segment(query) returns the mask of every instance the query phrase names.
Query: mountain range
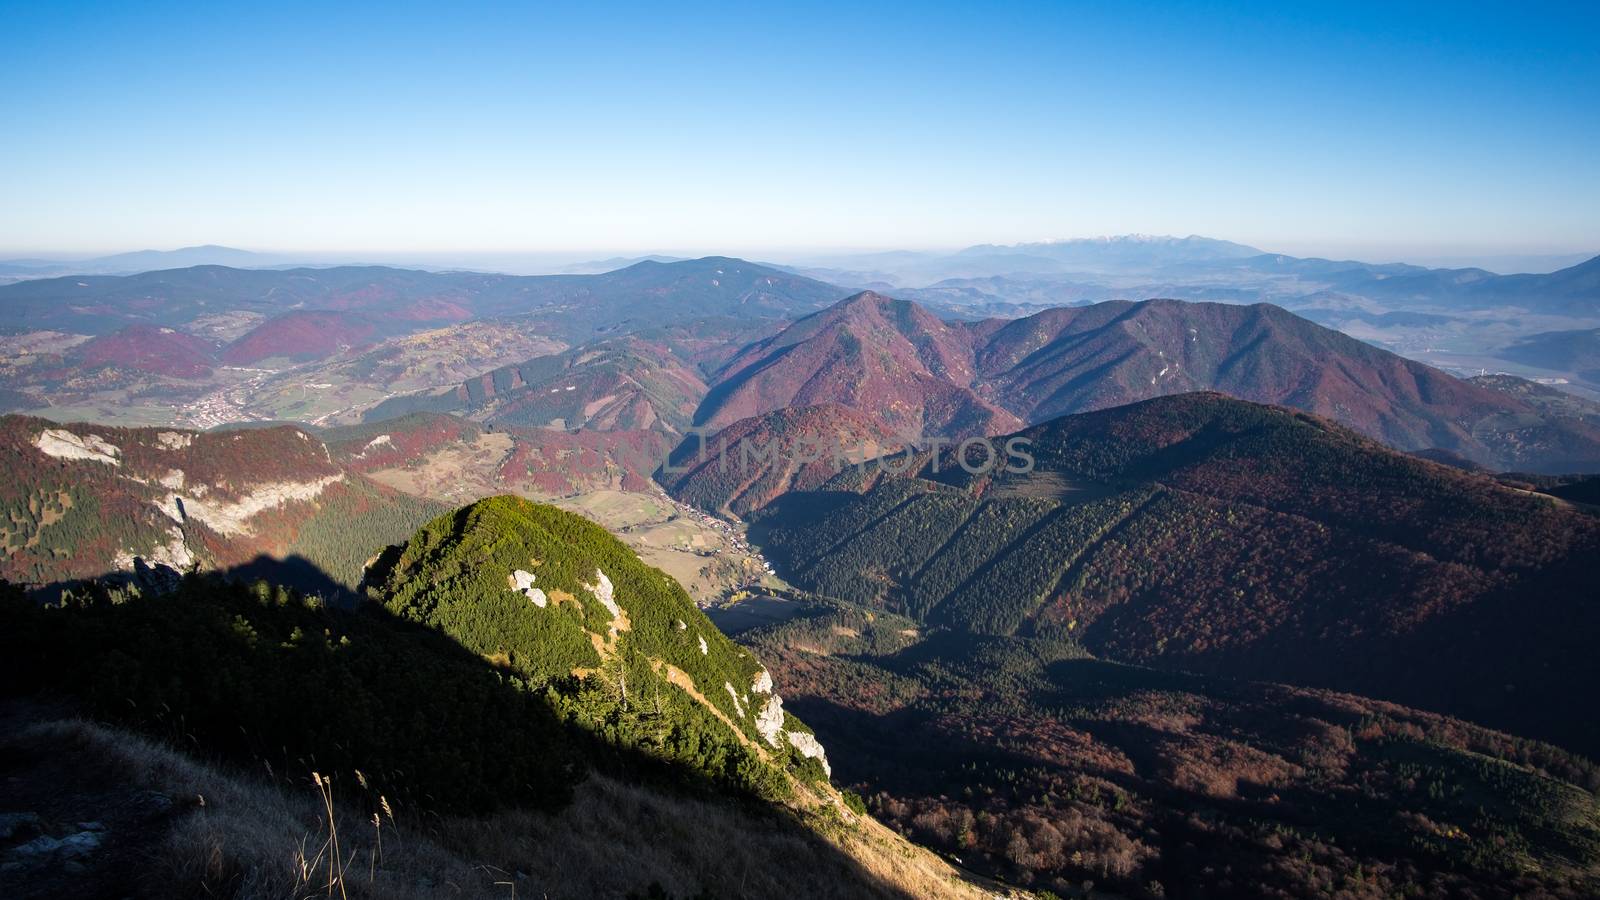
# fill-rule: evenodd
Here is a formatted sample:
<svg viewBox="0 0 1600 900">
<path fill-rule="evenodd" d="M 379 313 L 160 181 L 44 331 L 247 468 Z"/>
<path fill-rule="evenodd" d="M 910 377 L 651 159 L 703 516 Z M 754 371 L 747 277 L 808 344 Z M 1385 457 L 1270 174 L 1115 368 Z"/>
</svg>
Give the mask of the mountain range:
<svg viewBox="0 0 1600 900">
<path fill-rule="evenodd" d="M 706 326 L 719 338 L 714 360 L 674 350 L 707 384 L 712 403 L 695 422 L 718 426 L 792 402 L 851 402 L 826 369 L 848 366 L 848 344 L 826 348 L 822 320 L 798 322 L 852 292 L 781 268 L 719 257 L 668 262 L 646 260 L 600 275 L 521 276 L 361 267 L 271 270 L 203 266 L 118 277 L 89 275 L 34 280 L 0 287 L 0 324 L 14 335 L 20 367 L 5 371 L 8 407 L 113 410 L 126 395 L 172 395 L 191 405 L 204 396 L 216 408 L 192 424 L 276 416 L 352 421 L 397 392 L 363 375 L 303 379 L 334 388 L 321 402 L 295 403 L 280 385 L 262 385 L 248 369 L 281 375 L 297 366 L 351 360 L 393 342 L 468 324 L 500 322 L 527 339 L 578 346 L 627 334 L 679 329 L 679 336 L 650 336 L 673 346 Z M 1011 331 L 1063 329 L 1079 342 L 1136 345 L 1141 338 L 1080 335 L 1099 315 L 1069 311 L 1109 296 L 1137 304 L 1154 295 L 1240 307 L 1265 298 L 1408 354 L 1431 359 L 1434 342 L 1480 345 L 1489 329 L 1511 336 L 1497 352 L 1512 370 L 1551 380 L 1563 373 L 1584 385 L 1591 368 L 1546 369 L 1565 357 L 1515 343 L 1541 323 L 1568 327 L 1594 316 L 1594 261 L 1546 275 L 1506 275 L 1251 254 L 1249 248 L 1208 239 L 1128 238 L 975 248 L 954 255 L 966 259 L 1099 256 L 1102 271 L 1073 275 L 1015 272 L 875 291 L 920 303 L 924 323 L 903 322 L 912 348 L 871 322 L 833 323 L 844 334 L 886 338 L 891 358 L 865 361 L 875 372 L 856 388 L 888 398 L 886 380 L 919 382 L 906 390 L 935 405 L 931 423 L 960 431 L 1004 430 L 1006 414 L 1027 421 L 1093 406 L 1096 390 L 1134 397 L 1139 392 L 1060 382 L 1087 376 L 1070 362 L 1039 358 L 1017 373 L 995 372 L 994 353 L 985 364 L 986 316 L 1020 317 Z M 1364 353 L 1349 372 L 1328 368 L 1313 386 L 1304 364 L 1318 353 L 1355 354 L 1304 334 L 1281 363 L 1292 370 L 1256 378 L 1244 360 L 1191 358 L 1166 373 L 1189 389 L 1217 388 L 1266 402 L 1286 402 L 1332 416 L 1409 449 L 1445 448 L 1486 465 L 1548 470 L 1584 464 L 1586 437 L 1532 418 L 1517 403 L 1452 388 L 1431 413 L 1405 394 L 1430 391 L 1417 367 Z M 1063 392 L 1037 416 L 1003 393 L 1053 385 Z M 1143 374 L 1142 351 L 1119 364 L 1104 356 L 1112 384 L 1159 375 L 1162 365 Z M 1397 381 L 1366 410 L 1345 395 L 1372 394 L 1372 379 Z M 1187 349 L 1244 352 L 1230 334 Z M 507 365 L 504 358 L 452 367 L 479 375 Z M 746 344 L 764 338 L 769 352 L 796 353 L 782 365 Z M 923 417 L 898 408 L 884 414 L 900 429 Z M 489 417 L 470 397 L 450 411 Z M 971 384 L 953 368 L 969 356 L 976 367 Z M 1256 314 L 1258 329 L 1298 329 Z M 455 353 L 441 343 L 431 349 L 408 345 L 429 357 Z M 939 330 L 973 333 L 957 348 Z M 442 390 L 453 379 L 442 373 L 424 386 Z M 1168 318 L 1227 316 L 1190 309 Z M 1155 310 L 1132 315 L 1159 329 Z M 993 396 L 980 389 L 996 377 L 1005 381 Z M 1146 270 L 1109 271 L 1142 258 Z M 1469 355 L 1451 370 L 1477 372 Z M 819 381 L 789 384 L 809 373 Z M 721 370 L 741 353 L 738 369 Z M 860 283 L 841 271 L 835 281 Z"/>
<path fill-rule="evenodd" d="M 281 873 L 285 895 L 332 891 L 282 861 L 332 832 L 370 858 L 368 896 L 427 896 L 444 872 L 466 895 L 570 875 L 569 893 L 656 896 L 804 892 L 792 869 L 730 875 L 782 853 L 838 896 L 970 896 L 1011 890 L 941 863 L 906 835 L 983 874 L 1059 895 L 1590 895 L 1600 880 L 1600 775 L 1581 755 L 1600 751 L 1582 690 L 1600 674 L 1579 637 L 1597 631 L 1587 572 L 1600 544 L 1589 480 L 1553 474 L 1600 466 L 1600 405 L 1505 373 L 1462 379 L 1328 329 L 1275 305 L 1140 299 L 1051 308 L 1012 318 L 960 316 L 882 291 L 853 292 L 769 266 L 711 258 L 638 264 L 605 274 L 528 277 L 373 268 L 255 270 L 217 268 L 23 282 L 0 290 L 9 385 L 157 406 L 175 396 L 221 415 L 266 397 L 301 420 L 355 422 L 331 428 L 269 422 L 209 431 L 0 418 L 0 447 L 13 475 L 0 482 L 0 667 L 9 692 L 42 692 L 107 725 L 30 724 L 20 745 L 0 736 L 0 778 L 47 811 L 30 825 L 51 841 L 69 840 L 43 761 L 164 735 L 232 774 L 186 769 L 180 750 L 102 779 L 207 803 L 173 810 L 172 823 L 213 823 L 202 842 L 135 816 L 135 796 L 104 800 L 112 835 L 163 834 L 139 859 L 210 859 L 196 890 L 226 894 L 234 872 Z M 1194 237 L 977 248 L 957 255 L 976 265 L 1103 266 L 1082 285 L 1140 279 L 1155 258 L 1174 284 L 1236 266 L 1264 279 L 1340 278 Z M 915 435 L 1024 445 L 1029 467 L 968 472 L 960 449 L 906 443 Z M 1486 290 L 1487 272 L 1407 289 L 1402 266 L 1372 277 L 1397 293 Z M 18 878 L 56 878 L 7 838 L 0 894 Z M 316 813 L 284 812 L 311 770 Z M 4 699 L 0 718 L 28 722 L 39 710 Z M 708 619 L 691 598 L 734 601 Z M 717 623 L 764 623 L 727 640 Z M 1561 334 L 1533 354 L 1583 342 Z"/>
<path fill-rule="evenodd" d="M 377 316 L 390 321 L 433 324 L 509 315 L 534 315 L 552 336 L 586 339 L 621 328 L 635 330 L 725 314 L 749 318 L 780 318 L 821 308 L 843 295 L 836 287 L 775 269 L 729 258 L 711 257 L 672 263 L 648 261 L 598 275 L 514 276 L 365 267 L 270 270 L 201 266 L 120 276 L 75 276 L 35 280 L 0 286 L 0 326 L 17 329 L 51 330 L 93 335 L 108 333 L 131 323 L 180 328 L 212 315 L 247 312 L 270 319 L 303 310 Z"/>
<path fill-rule="evenodd" d="M 1582 400 L 1508 376 L 1467 381 L 1362 342 L 1273 306 L 1149 300 L 1057 308 L 1014 320 L 943 321 L 921 305 L 868 291 L 855 295 L 719 357 L 697 356 L 680 343 L 682 334 L 634 335 L 511 366 L 453 387 L 390 400 L 366 414 L 370 421 L 416 409 L 456 413 L 503 425 L 653 430 L 680 439 L 675 465 L 693 456 L 697 472 L 663 479 L 710 510 L 755 509 L 796 473 L 748 471 L 731 480 L 717 449 L 746 441 L 765 447 L 775 435 L 800 433 L 784 417 L 797 408 L 820 407 L 807 420 L 815 428 L 830 420 L 852 436 L 887 446 L 909 435 L 955 439 L 1012 432 L 1023 424 L 1178 393 L 1211 389 L 1247 400 L 1291 406 L 1327 417 L 1405 451 L 1439 451 L 1492 469 L 1555 473 L 1589 470 L 1600 464 L 1600 422 Z M 709 477 L 716 485 L 688 483 Z"/>
<path fill-rule="evenodd" d="M 1053 309 L 1020 319 L 945 323 L 916 304 L 865 291 L 745 348 L 713 374 L 694 423 L 712 430 L 795 406 L 837 405 L 868 415 L 886 432 L 955 438 L 1012 431 L 1018 424 L 1196 390 L 1218 390 L 1244 399 L 1287 405 L 1324 415 L 1404 450 L 1443 449 L 1491 467 L 1546 471 L 1581 471 L 1600 463 L 1600 432 L 1593 423 L 1487 385 L 1471 383 L 1355 340 L 1267 304 L 1246 306 L 1156 300 Z"/>
<path fill-rule="evenodd" d="M 71 274 L 119 275 L 196 266 L 262 267 L 287 260 L 270 255 L 217 245 L 202 245 L 166 251 L 144 250 L 80 259 L 25 258 L 0 260 L 0 276 L 22 276 L 34 278 Z"/>
</svg>

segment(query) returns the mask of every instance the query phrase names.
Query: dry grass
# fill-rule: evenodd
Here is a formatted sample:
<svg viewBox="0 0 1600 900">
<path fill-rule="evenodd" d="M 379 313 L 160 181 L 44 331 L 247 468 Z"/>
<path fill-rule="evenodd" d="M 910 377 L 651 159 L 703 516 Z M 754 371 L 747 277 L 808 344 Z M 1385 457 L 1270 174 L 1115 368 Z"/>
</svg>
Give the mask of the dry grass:
<svg viewBox="0 0 1600 900">
<path fill-rule="evenodd" d="M 441 819 L 413 816 L 359 790 L 356 773 L 338 776 L 337 790 L 327 791 L 328 776 L 290 786 L 226 773 L 136 735 L 76 719 L 30 725 L 17 740 L 94 761 L 131 790 L 156 790 L 178 799 L 180 810 L 164 838 L 154 842 L 136 877 L 148 896 L 261 898 L 573 898 L 622 897 L 660 887 L 668 896 L 767 897 L 976 897 L 989 895 L 933 856 L 878 824 L 841 811 L 832 792 L 803 791 L 796 808 L 773 814 L 723 802 L 681 796 L 597 776 L 580 785 L 572 804 L 556 814 L 515 811 L 485 817 Z"/>
</svg>

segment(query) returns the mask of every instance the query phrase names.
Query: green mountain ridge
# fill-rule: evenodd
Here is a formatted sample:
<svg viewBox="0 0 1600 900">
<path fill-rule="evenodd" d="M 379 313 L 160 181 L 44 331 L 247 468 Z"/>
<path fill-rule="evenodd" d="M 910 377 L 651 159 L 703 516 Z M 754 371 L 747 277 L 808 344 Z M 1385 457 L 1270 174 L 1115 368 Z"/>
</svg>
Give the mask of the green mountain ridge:
<svg viewBox="0 0 1600 900">
<path fill-rule="evenodd" d="M 833 879 L 824 893 L 835 897 L 977 896 L 976 889 L 952 869 L 850 808 L 828 782 L 828 759 L 810 729 L 784 710 L 770 674 L 753 654 L 724 637 L 668 575 L 644 564 L 617 538 L 579 516 L 512 496 L 498 495 L 432 519 L 406 541 L 380 552 L 368 569 L 363 602 L 352 609 L 333 608 L 280 587 L 191 572 L 169 592 L 100 582 L 75 586 L 53 607 L 40 606 L 0 583 L 0 667 L 6 697 L 67 699 L 89 714 L 160 737 L 179 736 L 183 750 L 296 790 L 308 774 L 328 793 L 326 814 L 371 807 L 382 828 L 393 827 L 392 803 L 415 837 L 436 839 L 483 871 L 481 890 L 493 891 L 493 874 L 520 857 L 538 871 L 561 870 L 571 842 L 540 846 L 541 816 L 564 815 L 578 794 L 601 832 L 630 805 L 652 809 L 657 853 L 705 857 L 686 842 L 743 827 L 785 842 Z M 235 824 L 243 814 L 262 835 L 207 850 L 217 862 L 196 878 L 203 893 L 255 897 L 236 878 L 286 878 L 291 860 L 258 856 L 266 834 L 298 826 L 259 802 L 246 809 L 228 797 L 262 789 L 232 784 L 208 813 Z M 790 891 L 802 874 L 728 846 L 726 859 L 777 869 L 759 875 L 642 860 L 639 870 L 618 876 L 577 873 L 575 884 L 630 883 L 630 895 L 658 896 L 645 874 L 666 871 L 689 895 L 738 893 L 746 880 Z M 327 887 L 354 896 L 409 895 L 386 865 L 384 880 L 329 876 Z M 314 864 L 294 890 L 316 890 Z M 574 896 L 575 887 L 542 885 L 552 896 Z M 407 892 L 432 884 L 413 869 Z"/>
<path fill-rule="evenodd" d="M 713 719 L 730 726 L 739 740 L 711 746 L 698 737 L 673 730 L 659 740 L 668 755 L 708 756 L 725 777 L 736 779 L 755 759 L 811 761 L 826 774 L 827 758 L 807 727 L 783 712 L 769 673 L 747 652 L 722 635 L 671 577 L 640 562 L 630 549 L 599 526 L 579 516 L 509 495 L 485 499 L 427 523 L 407 544 L 384 551 L 367 574 L 366 595 L 397 616 L 449 634 L 463 646 L 526 677 L 550 680 L 598 677 L 613 687 L 619 707 L 639 710 L 639 726 L 664 703 L 714 733 Z"/>
</svg>

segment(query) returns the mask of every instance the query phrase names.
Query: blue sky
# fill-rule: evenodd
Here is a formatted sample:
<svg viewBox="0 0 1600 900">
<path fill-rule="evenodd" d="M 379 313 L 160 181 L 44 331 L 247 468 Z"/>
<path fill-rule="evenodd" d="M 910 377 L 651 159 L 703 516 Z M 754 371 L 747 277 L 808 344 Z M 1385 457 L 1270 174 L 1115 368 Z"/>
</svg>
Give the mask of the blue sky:
<svg viewBox="0 0 1600 900">
<path fill-rule="evenodd" d="M 0 253 L 110 251 L 214 242 L 270 251 L 649 251 L 760 253 L 787 249 L 933 247 L 1134 232 L 1214 235 L 1288 252 L 1387 258 L 1458 253 L 1600 251 L 1600 13 L 1595 5 L 1221 4 L 817 5 L 774 11 L 744 6 L 387 6 L 337 11 L 283 3 L 260 9 L 120 4 L 0 4 Z"/>
</svg>

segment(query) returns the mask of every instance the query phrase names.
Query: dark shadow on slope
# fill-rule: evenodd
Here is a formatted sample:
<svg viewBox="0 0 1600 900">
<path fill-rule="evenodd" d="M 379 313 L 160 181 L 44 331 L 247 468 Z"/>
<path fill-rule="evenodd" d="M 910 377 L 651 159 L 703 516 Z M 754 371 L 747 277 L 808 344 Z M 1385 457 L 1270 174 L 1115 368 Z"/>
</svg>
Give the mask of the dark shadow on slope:
<svg viewBox="0 0 1600 900">
<path fill-rule="evenodd" d="M 191 574 L 168 594 L 79 590 L 77 602 L 65 608 L 44 608 L 0 582 L 0 694 L 63 701 L 95 718 L 138 729 L 204 759 L 222 762 L 253 778 L 264 772 L 299 791 L 312 771 L 331 774 L 354 803 L 382 794 L 416 813 L 468 815 L 504 809 L 554 809 L 566 804 L 574 785 L 595 769 L 631 784 L 723 802 L 734 812 L 792 831 L 819 877 L 833 880 L 835 896 L 902 897 L 902 893 L 811 832 L 786 810 L 731 788 L 741 759 L 716 748 L 733 740 L 713 733 L 675 732 L 672 740 L 707 749 L 699 767 L 676 761 L 648 746 L 613 739 L 623 728 L 615 712 L 598 711 L 605 721 L 593 725 L 594 699 L 577 676 L 531 686 L 510 670 L 470 652 L 441 632 L 399 619 L 373 603 L 350 610 L 331 608 L 283 589 Z M 729 870 L 698 873 L 711 895 L 738 895 L 741 877 L 730 860 Z M 238 884 L 220 883 L 209 887 L 230 895 Z M 360 771 L 371 792 L 355 790 Z"/>
<path fill-rule="evenodd" d="M 1058 890 L 1107 876 L 1073 854 L 1142 842 L 1154 855 L 1105 887 L 1140 896 L 1153 877 L 1170 897 L 1304 894 L 1329 874 L 1323 865 L 1413 882 L 1427 894 L 1581 894 L 1594 883 L 1600 835 L 1593 822 L 1596 767 L 1553 748 L 1360 698 L 1275 685 L 1146 669 L 1089 659 L 1051 661 L 1020 682 L 1016 672 L 974 665 L 985 658 L 962 636 L 934 636 L 915 647 L 886 657 L 829 657 L 826 664 L 800 665 L 785 688 L 789 707 L 812 724 L 829 748 L 837 780 L 872 797 L 883 816 L 925 844 L 960 855 L 971 868 Z M 1032 838 L 1043 822 L 1075 822 L 1066 853 L 1049 857 Z M 1430 822 L 1468 822 L 1473 839 L 1434 840 Z M 927 690 L 911 698 L 890 689 L 887 673 L 917 679 Z M 979 817 L 976 829 L 957 834 L 946 826 L 963 810 Z M 1022 855 L 1013 855 L 1006 838 L 1021 840 Z M 1525 852 L 1545 869 L 1528 868 Z"/>
<path fill-rule="evenodd" d="M 282 558 L 261 554 L 248 562 L 226 569 L 222 574 L 227 580 L 243 583 L 262 581 L 292 589 L 304 595 L 319 597 L 331 605 L 352 609 L 359 600 L 358 594 L 307 557 L 297 554 Z"/>
<path fill-rule="evenodd" d="M 816 490 L 790 493 L 781 496 L 752 516 L 748 523 L 747 538 L 753 545 L 761 547 L 782 577 L 789 581 L 798 562 L 792 559 L 783 544 L 772 541 L 774 532 L 779 530 L 800 533 L 821 524 L 850 503 L 861 499 L 861 495 L 846 491 Z"/>
</svg>

